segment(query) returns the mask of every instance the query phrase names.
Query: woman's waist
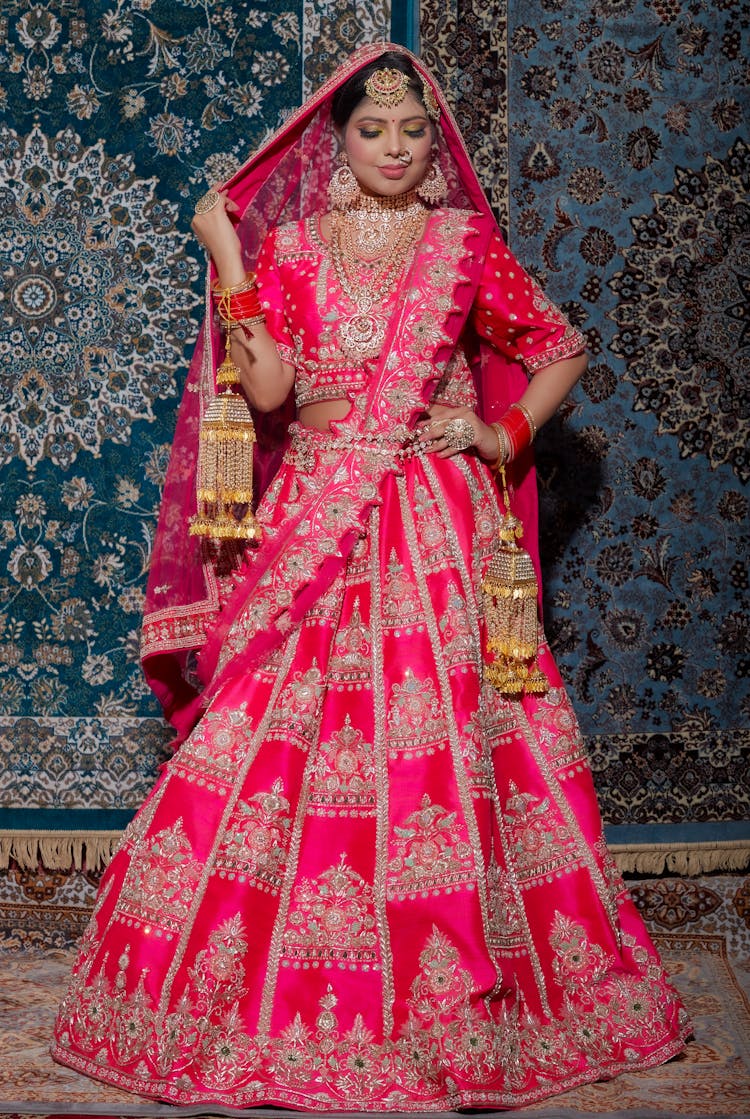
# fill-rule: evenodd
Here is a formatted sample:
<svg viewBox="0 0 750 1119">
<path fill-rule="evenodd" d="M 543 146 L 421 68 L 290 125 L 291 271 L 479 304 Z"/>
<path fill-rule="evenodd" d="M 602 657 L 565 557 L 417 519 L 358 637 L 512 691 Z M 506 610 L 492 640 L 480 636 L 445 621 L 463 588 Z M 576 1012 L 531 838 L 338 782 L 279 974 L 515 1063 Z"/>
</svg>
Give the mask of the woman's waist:
<svg viewBox="0 0 750 1119">
<path fill-rule="evenodd" d="M 313 365 L 301 365 L 297 367 L 294 388 L 297 410 L 317 404 L 351 400 L 357 394 L 367 388 L 370 378 L 367 370 L 362 367 L 343 367 L 321 363 Z"/>
<path fill-rule="evenodd" d="M 371 432 L 360 432 L 348 429 L 344 422 L 340 423 L 342 430 L 324 430 L 296 421 L 289 426 L 290 442 L 286 457 L 296 462 L 301 456 L 306 460 L 319 453 L 334 452 L 344 453 L 351 451 L 393 459 L 398 461 L 424 453 L 424 448 L 417 431 L 401 424 L 385 431 Z M 331 417 L 334 423 L 338 418 Z"/>
</svg>

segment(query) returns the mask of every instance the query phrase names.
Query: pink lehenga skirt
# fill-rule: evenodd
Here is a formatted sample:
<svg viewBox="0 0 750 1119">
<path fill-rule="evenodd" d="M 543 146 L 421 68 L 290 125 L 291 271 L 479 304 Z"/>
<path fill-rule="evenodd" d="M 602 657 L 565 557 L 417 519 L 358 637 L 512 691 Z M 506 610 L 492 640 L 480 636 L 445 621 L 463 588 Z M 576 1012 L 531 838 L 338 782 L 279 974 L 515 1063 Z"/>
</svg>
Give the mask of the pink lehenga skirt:
<svg viewBox="0 0 750 1119">
<path fill-rule="evenodd" d="M 508 701 L 483 683 L 481 574 L 494 543 L 499 509 L 489 472 L 470 455 L 446 461 L 415 455 L 384 480 L 380 503 L 344 571 L 265 665 L 227 681 L 196 728 L 169 762 L 110 864 L 55 1028 L 55 1059 L 125 1090 L 183 1105 L 205 1103 L 237 1108 L 274 1104 L 309 1110 L 421 1111 L 519 1106 L 585 1082 L 664 1062 L 682 1048 L 689 1024 L 604 844 L 593 786 L 576 721 L 548 649 L 540 657 L 553 687 L 545 697 Z M 287 461 L 275 493 L 279 518 L 295 487 L 295 466 Z"/>
</svg>

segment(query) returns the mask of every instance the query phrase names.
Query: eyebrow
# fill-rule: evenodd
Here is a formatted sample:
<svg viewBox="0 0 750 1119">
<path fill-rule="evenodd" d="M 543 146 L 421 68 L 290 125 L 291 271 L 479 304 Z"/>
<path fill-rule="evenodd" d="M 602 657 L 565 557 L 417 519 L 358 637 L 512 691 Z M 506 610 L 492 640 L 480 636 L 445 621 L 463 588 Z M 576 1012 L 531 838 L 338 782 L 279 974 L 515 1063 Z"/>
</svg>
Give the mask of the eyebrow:
<svg viewBox="0 0 750 1119">
<path fill-rule="evenodd" d="M 366 115 L 356 119 L 356 123 L 360 123 L 369 122 L 381 124 L 387 124 L 391 118 L 378 118 L 370 115 Z M 427 121 L 427 117 L 426 114 L 414 114 L 416 115 L 403 119 L 400 123 L 407 123 L 418 120 L 423 121 Z"/>
</svg>

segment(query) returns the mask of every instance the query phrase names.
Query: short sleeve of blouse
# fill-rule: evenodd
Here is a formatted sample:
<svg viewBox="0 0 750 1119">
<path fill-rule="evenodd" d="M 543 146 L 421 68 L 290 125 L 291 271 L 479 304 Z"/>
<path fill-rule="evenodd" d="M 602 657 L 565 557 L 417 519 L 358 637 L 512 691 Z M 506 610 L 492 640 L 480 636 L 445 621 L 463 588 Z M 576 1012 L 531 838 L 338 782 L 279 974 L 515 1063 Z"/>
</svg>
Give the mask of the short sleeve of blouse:
<svg viewBox="0 0 750 1119">
<path fill-rule="evenodd" d="M 556 305 L 549 300 L 536 282 L 523 268 L 498 234 L 493 234 L 487 253 L 482 276 L 472 309 L 472 324 L 479 335 L 508 358 L 522 362 L 528 372 L 533 373 L 546 366 L 585 351 L 586 339 L 569 321 Z"/>
<path fill-rule="evenodd" d="M 284 301 L 282 278 L 276 256 L 276 231 L 274 228 L 266 237 L 259 254 L 256 265 L 256 273 L 259 296 L 266 319 L 266 326 L 277 345 L 282 361 L 294 366 L 296 362 L 296 353 L 292 337 L 283 311 Z"/>
</svg>

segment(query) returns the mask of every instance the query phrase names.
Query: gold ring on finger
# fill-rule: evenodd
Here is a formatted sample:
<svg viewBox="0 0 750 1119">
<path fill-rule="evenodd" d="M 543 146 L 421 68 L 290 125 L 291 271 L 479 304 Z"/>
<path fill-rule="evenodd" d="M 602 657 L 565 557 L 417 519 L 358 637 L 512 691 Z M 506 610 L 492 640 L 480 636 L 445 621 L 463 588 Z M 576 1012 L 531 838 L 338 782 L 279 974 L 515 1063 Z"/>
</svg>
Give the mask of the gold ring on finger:
<svg viewBox="0 0 750 1119">
<path fill-rule="evenodd" d="M 454 418 L 447 423 L 443 434 L 443 437 L 448 446 L 457 451 L 461 451 L 465 450 L 473 444 L 475 436 L 473 426 L 468 420 L 461 418 Z"/>
<path fill-rule="evenodd" d="M 194 212 L 198 215 L 207 213 L 213 209 L 219 202 L 221 197 L 218 191 L 210 190 L 197 200 Z"/>
</svg>

